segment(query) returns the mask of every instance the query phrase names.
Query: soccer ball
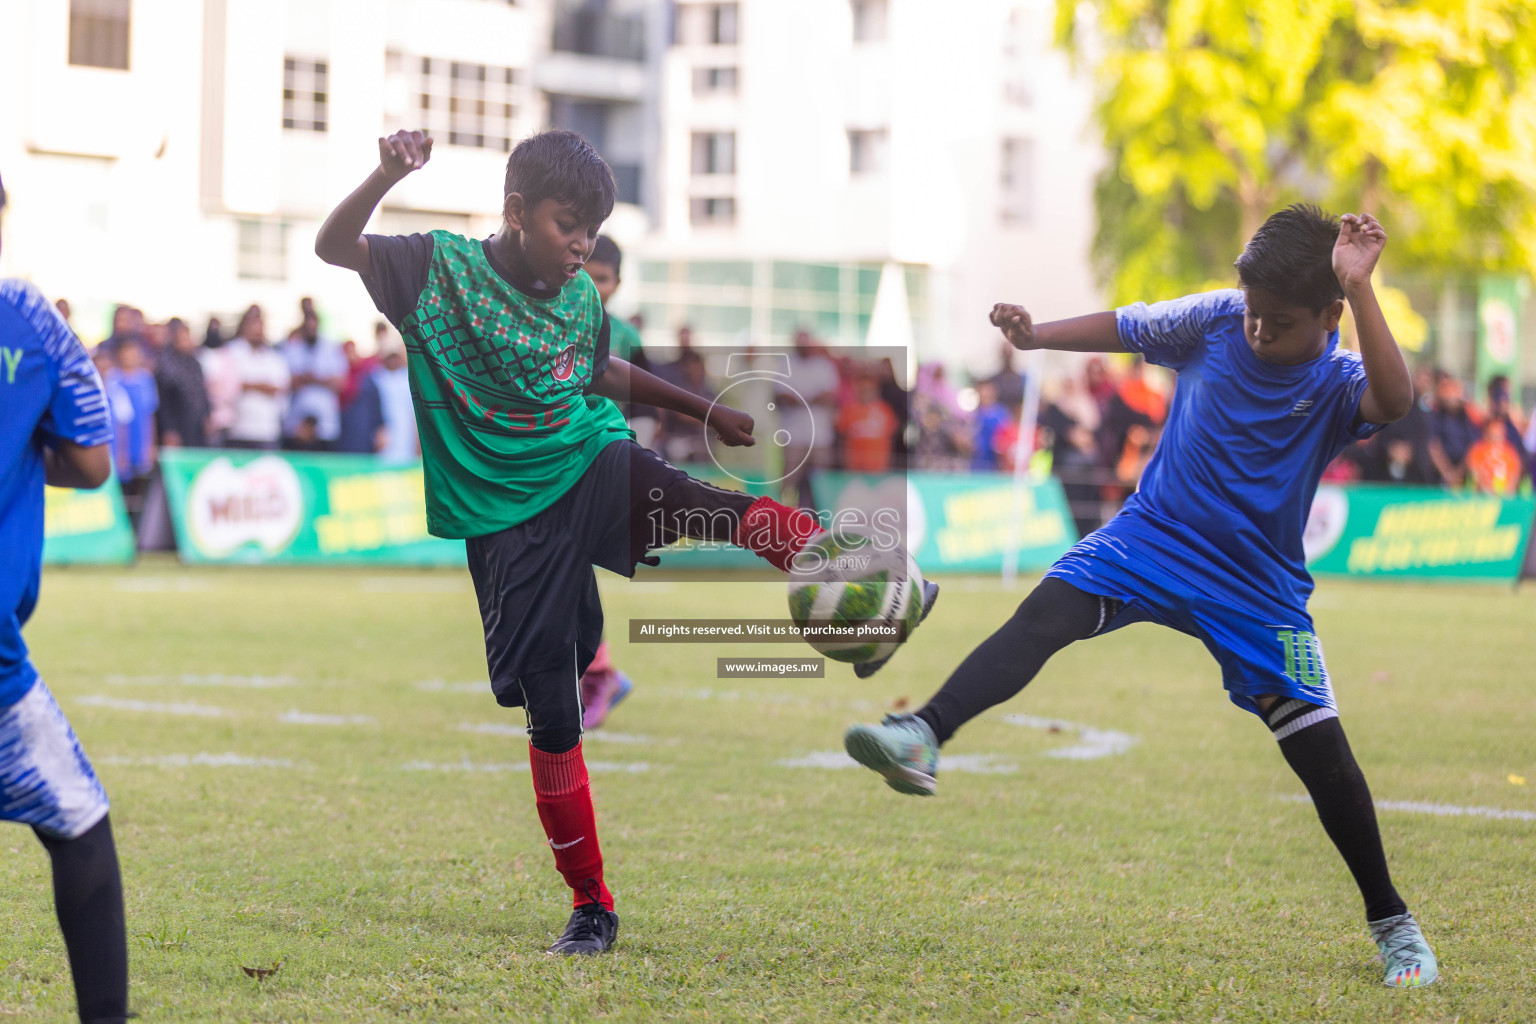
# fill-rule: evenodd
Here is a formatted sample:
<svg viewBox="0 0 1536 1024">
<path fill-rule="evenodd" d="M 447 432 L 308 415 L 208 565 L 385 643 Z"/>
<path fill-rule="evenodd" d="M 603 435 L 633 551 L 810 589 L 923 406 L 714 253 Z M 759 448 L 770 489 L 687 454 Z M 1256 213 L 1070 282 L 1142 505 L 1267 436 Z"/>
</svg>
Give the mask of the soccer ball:
<svg viewBox="0 0 1536 1024">
<path fill-rule="evenodd" d="M 866 536 L 822 533 L 797 555 L 788 590 L 790 617 L 812 647 L 833 660 L 857 663 L 890 656 L 921 619 L 923 581 L 916 563 L 903 549 L 881 550 Z M 860 634 L 855 625 L 869 622 L 878 635 Z"/>
</svg>

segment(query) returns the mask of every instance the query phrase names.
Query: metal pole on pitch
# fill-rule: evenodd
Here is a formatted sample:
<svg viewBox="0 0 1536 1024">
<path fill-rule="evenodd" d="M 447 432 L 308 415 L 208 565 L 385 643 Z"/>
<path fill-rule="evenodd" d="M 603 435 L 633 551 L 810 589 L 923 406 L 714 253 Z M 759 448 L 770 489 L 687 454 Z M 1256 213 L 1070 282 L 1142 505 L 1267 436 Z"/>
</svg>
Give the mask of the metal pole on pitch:
<svg viewBox="0 0 1536 1024">
<path fill-rule="evenodd" d="M 1029 352 L 1026 359 L 1024 399 L 1015 446 L 1012 496 L 1002 571 L 1002 584 L 1005 589 L 1011 590 L 1016 582 L 1020 549 L 1020 535 L 1019 522 L 1023 509 L 1023 499 L 1035 445 L 1036 426 L 1038 419 L 1042 351 L 1037 349 Z"/>
</svg>

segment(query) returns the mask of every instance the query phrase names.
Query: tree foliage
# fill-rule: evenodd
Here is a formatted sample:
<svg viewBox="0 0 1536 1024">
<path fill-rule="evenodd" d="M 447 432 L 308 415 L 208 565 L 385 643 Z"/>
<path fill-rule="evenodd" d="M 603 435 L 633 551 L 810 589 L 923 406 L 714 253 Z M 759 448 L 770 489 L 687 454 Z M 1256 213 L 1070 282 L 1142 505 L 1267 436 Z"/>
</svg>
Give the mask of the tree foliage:
<svg viewBox="0 0 1536 1024">
<path fill-rule="evenodd" d="M 1057 36 L 1075 55 L 1093 63 L 1100 93 L 1097 111 L 1109 160 L 1095 188 L 1099 219 L 1093 254 L 1115 301 L 1165 296 L 1231 277 L 1231 262 L 1262 219 L 1286 202 L 1309 199 L 1336 210 L 1361 210 L 1378 215 L 1392 236 L 1391 257 L 1397 268 L 1457 274 L 1536 270 L 1536 0 L 1057 0 Z"/>
</svg>

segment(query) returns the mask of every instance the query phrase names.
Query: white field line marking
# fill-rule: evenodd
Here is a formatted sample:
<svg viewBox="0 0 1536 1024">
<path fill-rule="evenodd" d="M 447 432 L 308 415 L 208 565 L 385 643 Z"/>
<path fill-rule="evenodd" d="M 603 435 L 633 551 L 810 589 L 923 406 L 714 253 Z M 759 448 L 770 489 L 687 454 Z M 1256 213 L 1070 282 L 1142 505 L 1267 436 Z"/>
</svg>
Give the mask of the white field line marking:
<svg viewBox="0 0 1536 1024">
<path fill-rule="evenodd" d="M 1028 728 L 1060 732 L 1074 732 L 1078 734 L 1079 744 L 1048 751 L 1045 756 L 1061 759 L 1089 760 L 1124 754 L 1141 741 L 1137 736 L 1113 730 L 1106 730 L 1062 720 L 1049 719 L 1023 714 L 1009 714 L 1002 716 L 1004 721 Z"/>
<path fill-rule="evenodd" d="M 413 761 L 401 766 L 401 770 L 413 771 L 489 773 L 518 772 L 529 770 L 527 762 L 473 763 L 466 758 L 458 762 L 437 763 L 424 761 Z M 625 762 L 587 761 L 586 766 L 591 773 L 638 773 L 648 771 L 651 765 L 644 762 Z"/>
<path fill-rule="evenodd" d="M 210 717 L 223 717 L 231 714 L 226 709 L 184 702 L 164 703 L 122 699 L 98 695 L 75 697 L 74 702 L 84 706 L 106 708 L 116 710 L 167 714 L 174 715 Z"/>
<path fill-rule="evenodd" d="M 527 729 L 523 726 L 501 723 L 460 723 L 457 727 L 458 731 L 483 734 L 513 736 L 527 738 Z M 600 729 L 584 731 L 583 742 L 592 740 L 623 744 L 646 745 L 654 743 L 653 738 L 639 734 L 629 734 Z"/>
<path fill-rule="evenodd" d="M 95 763 L 109 765 L 178 767 L 261 767 L 284 768 L 295 767 L 299 764 L 289 759 L 245 756 L 232 753 L 216 754 L 201 752 L 193 755 L 172 754 L 155 757 L 133 757 L 117 756 L 95 759 Z"/>
<path fill-rule="evenodd" d="M 1398 811 L 1439 816 L 1466 816 L 1505 820 L 1536 821 L 1536 812 L 1485 807 L 1439 804 L 1422 801 L 1376 800 L 1375 805 L 1379 810 Z M 1310 804 L 1314 802 L 1309 796 L 1292 794 L 1279 797 L 1286 802 Z"/>
<path fill-rule="evenodd" d="M 1010 774 L 1018 771 L 1018 765 L 995 754 L 960 754 L 941 756 L 938 767 L 939 771 L 979 774 Z M 818 751 L 796 758 L 783 759 L 775 762 L 778 766 L 797 768 L 840 769 L 859 767 L 858 763 L 842 751 Z"/>
<path fill-rule="evenodd" d="M 479 695 L 490 695 L 492 691 L 489 681 L 471 682 L 467 681 L 459 682 L 449 682 L 441 680 L 427 680 L 415 683 L 415 689 L 425 692 L 471 693 Z"/>
<path fill-rule="evenodd" d="M 295 685 L 300 681 L 290 676 L 253 676 L 214 674 L 197 674 L 185 673 L 177 675 L 129 675 L 113 674 L 105 677 L 107 682 L 114 685 L 176 685 L 259 689 L 286 687 Z"/>
<path fill-rule="evenodd" d="M 458 593 L 470 589 L 466 580 L 458 577 L 443 577 L 424 576 L 420 577 L 366 577 L 360 581 L 360 589 L 368 593 Z"/>
<path fill-rule="evenodd" d="M 369 715 L 346 715 L 324 714 L 303 712 L 296 709 L 291 709 L 277 717 L 278 721 L 287 724 L 310 725 L 338 725 L 371 724 L 376 720 Z"/>
<path fill-rule="evenodd" d="M 191 577 L 180 576 L 178 577 L 126 577 L 115 581 L 114 586 L 117 591 L 144 593 L 175 592 L 201 592 L 213 589 L 209 580 Z"/>
</svg>

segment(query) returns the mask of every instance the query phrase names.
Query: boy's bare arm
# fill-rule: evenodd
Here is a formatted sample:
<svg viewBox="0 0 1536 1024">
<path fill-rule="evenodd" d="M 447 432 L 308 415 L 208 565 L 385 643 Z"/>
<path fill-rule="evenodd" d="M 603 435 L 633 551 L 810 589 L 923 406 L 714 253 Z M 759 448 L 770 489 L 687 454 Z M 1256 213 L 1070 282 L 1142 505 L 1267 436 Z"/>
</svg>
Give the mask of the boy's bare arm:
<svg viewBox="0 0 1536 1024">
<path fill-rule="evenodd" d="M 94 489 L 103 485 L 111 474 L 111 454 L 109 445 L 85 447 L 66 441 L 59 441 L 44 448 L 45 466 L 45 482 L 50 486 L 67 488 Z"/>
<path fill-rule="evenodd" d="M 325 262 L 365 274 L 370 270 L 368 242 L 362 235 L 374 210 L 391 187 L 408 174 L 424 165 L 430 158 L 433 140 L 420 131 L 402 131 L 379 140 L 380 164 L 365 181 L 334 209 L 317 234 L 314 251 Z"/>
<path fill-rule="evenodd" d="M 1414 393 L 1411 375 L 1382 312 L 1371 283 L 1371 276 L 1386 242 L 1386 233 L 1373 216 L 1346 214 L 1341 219 L 1340 234 L 1333 253 L 1333 268 L 1353 313 L 1368 386 L 1359 403 L 1359 416 L 1366 422 L 1385 424 L 1401 419 L 1412 408 Z"/>
<path fill-rule="evenodd" d="M 712 403 L 708 400 L 669 383 L 621 359 L 610 358 L 607 370 L 593 385 L 592 393 L 618 401 L 650 406 L 686 415 L 714 428 L 721 441 L 728 446 L 751 446 L 756 444 L 752 434 L 754 423 L 752 417 L 738 410 Z"/>
<path fill-rule="evenodd" d="M 1029 313 L 1021 305 L 1000 303 L 994 306 L 990 318 L 1014 347 L 1021 350 L 1043 349 L 1080 352 L 1126 352 L 1120 341 L 1115 312 L 1109 311 L 1035 325 Z"/>
</svg>

